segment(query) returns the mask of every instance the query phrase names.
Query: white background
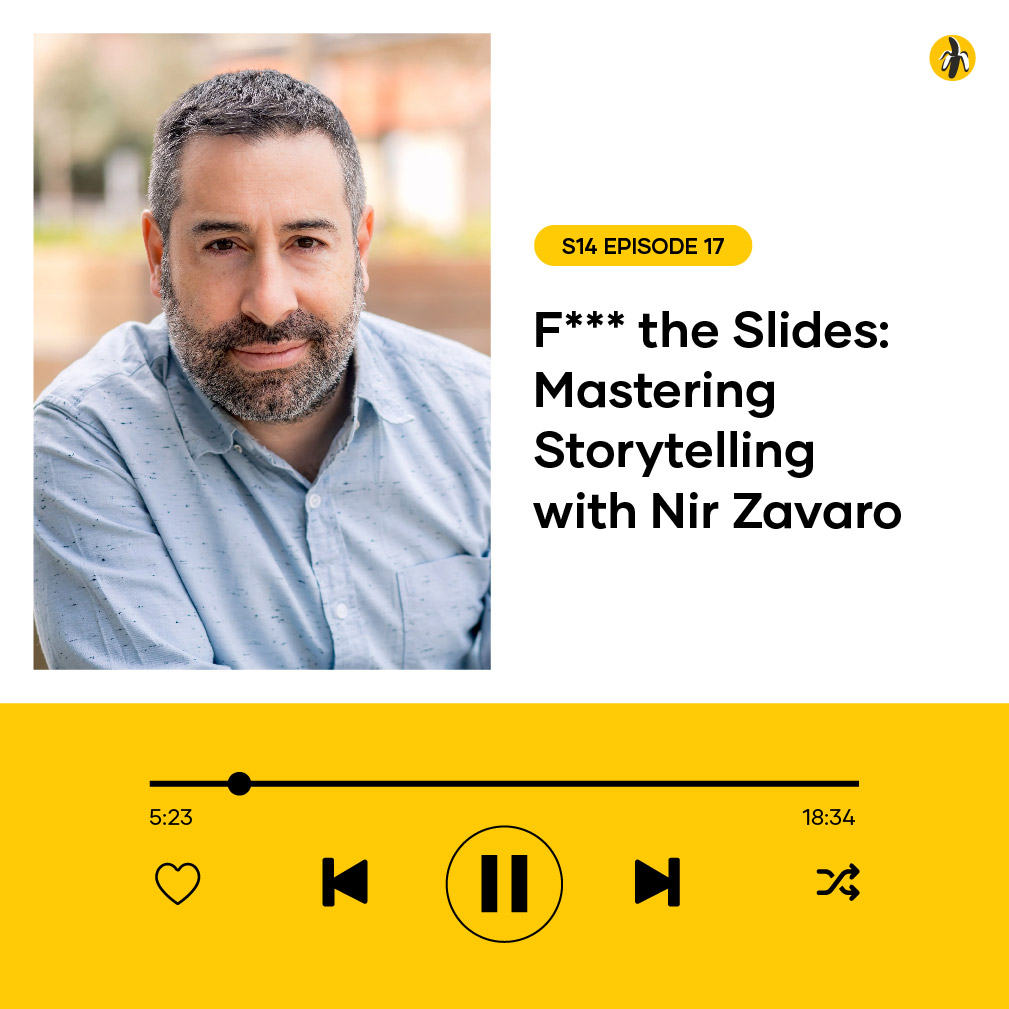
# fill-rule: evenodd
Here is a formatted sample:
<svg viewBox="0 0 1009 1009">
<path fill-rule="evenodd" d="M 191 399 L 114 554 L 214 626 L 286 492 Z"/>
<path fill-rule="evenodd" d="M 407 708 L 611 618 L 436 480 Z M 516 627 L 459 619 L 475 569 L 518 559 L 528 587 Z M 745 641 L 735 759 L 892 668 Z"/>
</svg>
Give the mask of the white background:
<svg viewBox="0 0 1009 1009">
<path fill-rule="evenodd" d="M 510 4 L 482 15 L 471 5 L 382 4 L 351 13 L 334 7 L 295 18 L 237 8 L 243 31 L 490 31 L 493 39 L 494 665 L 492 673 L 32 673 L 29 633 L 31 590 L 29 389 L 31 385 L 30 33 L 22 30 L 7 62 L 19 96 L 6 173 L 9 225 L 5 254 L 10 378 L 2 407 L 10 435 L 4 620 L 7 700 L 128 701 L 1005 701 L 1006 655 L 1006 219 L 1004 143 L 1009 43 L 1000 4 L 957 4 Z M 627 470 L 544 470 L 533 464 L 535 434 L 546 428 L 613 440 L 712 435 L 719 427 L 816 443 L 814 475 L 799 481 L 775 470 L 658 470 L 648 481 Z M 545 224 L 740 224 L 753 237 L 753 254 L 741 268 L 547 268 L 533 255 L 533 238 Z M 733 410 L 534 410 L 534 374 L 573 371 L 577 379 L 698 379 L 707 367 L 717 378 L 772 379 L 776 386 L 776 413 L 762 421 Z M 893 500 L 904 514 L 895 531 L 732 530 L 732 492 L 751 490 L 785 501 Z M 731 344 L 732 318 L 743 309 L 789 311 L 792 318 L 888 321 L 887 350 L 742 350 Z M 634 327 L 567 330 L 534 348 L 535 311 L 597 311 L 715 321 L 724 337 L 715 351 L 644 350 Z M 531 503 L 612 489 L 641 506 L 635 531 L 540 530 Z M 35 19 L 33 31 L 233 31 L 236 14 L 223 11 L 206 23 L 179 5 L 153 19 L 123 5 L 123 12 Z M 679 489 L 723 502 L 711 531 L 649 529 L 647 503 L 653 490 L 671 498 Z M 970 78 L 950 85 L 933 74 L 927 59 L 933 41 L 951 32 L 968 38 L 978 53 Z"/>
</svg>

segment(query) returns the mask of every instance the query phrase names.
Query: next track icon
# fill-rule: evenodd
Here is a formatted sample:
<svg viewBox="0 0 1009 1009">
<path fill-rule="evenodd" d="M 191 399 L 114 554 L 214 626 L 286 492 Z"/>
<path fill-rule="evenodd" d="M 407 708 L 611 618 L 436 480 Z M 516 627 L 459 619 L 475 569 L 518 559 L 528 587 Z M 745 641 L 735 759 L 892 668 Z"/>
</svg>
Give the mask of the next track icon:
<svg viewBox="0 0 1009 1009">
<path fill-rule="evenodd" d="M 669 857 L 667 874 L 662 873 L 640 860 L 635 860 L 635 904 L 639 904 L 663 892 L 667 892 L 667 906 L 672 907 L 680 907 L 680 859 L 676 857 Z"/>
</svg>

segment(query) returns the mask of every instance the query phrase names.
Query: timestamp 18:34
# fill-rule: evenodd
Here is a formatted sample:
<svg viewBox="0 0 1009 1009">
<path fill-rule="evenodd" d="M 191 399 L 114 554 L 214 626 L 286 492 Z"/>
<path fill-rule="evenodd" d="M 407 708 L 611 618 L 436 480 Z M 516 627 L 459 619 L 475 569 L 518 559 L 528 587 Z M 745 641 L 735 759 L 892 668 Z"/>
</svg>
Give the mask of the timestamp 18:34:
<svg viewBox="0 0 1009 1009">
<path fill-rule="evenodd" d="M 802 811 L 806 825 L 839 825 L 843 824 L 854 825 L 855 821 L 850 808 L 843 811 L 839 808 L 824 809 L 816 808 L 807 808 Z"/>
</svg>

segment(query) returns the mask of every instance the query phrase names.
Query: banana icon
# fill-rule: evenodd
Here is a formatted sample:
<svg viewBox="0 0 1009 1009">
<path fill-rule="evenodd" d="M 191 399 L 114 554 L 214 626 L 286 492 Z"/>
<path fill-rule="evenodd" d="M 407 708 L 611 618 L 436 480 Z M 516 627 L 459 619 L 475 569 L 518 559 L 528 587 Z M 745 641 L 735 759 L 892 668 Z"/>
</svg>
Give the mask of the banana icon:
<svg viewBox="0 0 1009 1009">
<path fill-rule="evenodd" d="M 951 49 L 945 51 L 942 55 L 942 70 L 948 70 L 948 75 L 950 79 L 955 79 L 961 63 L 965 72 L 969 71 L 969 61 L 966 53 L 961 51 L 958 43 L 955 38 L 949 37 Z"/>
</svg>

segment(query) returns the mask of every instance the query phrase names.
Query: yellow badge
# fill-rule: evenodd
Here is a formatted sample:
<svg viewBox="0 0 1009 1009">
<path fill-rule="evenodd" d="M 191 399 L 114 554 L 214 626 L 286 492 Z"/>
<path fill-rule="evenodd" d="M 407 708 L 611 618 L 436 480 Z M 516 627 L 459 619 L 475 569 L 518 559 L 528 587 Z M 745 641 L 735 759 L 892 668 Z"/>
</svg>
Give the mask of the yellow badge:
<svg viewBox="0 0 1009 1009">
<path fill-rule="evenodd" d="M 952 35 L 939 38 L 931 48 L 929 60 L 933 71 L 944 80 L 956 81 L 963 80 L 972 72 L 975 64 L 975 48 L 963 37 Z"/>
</svg>

